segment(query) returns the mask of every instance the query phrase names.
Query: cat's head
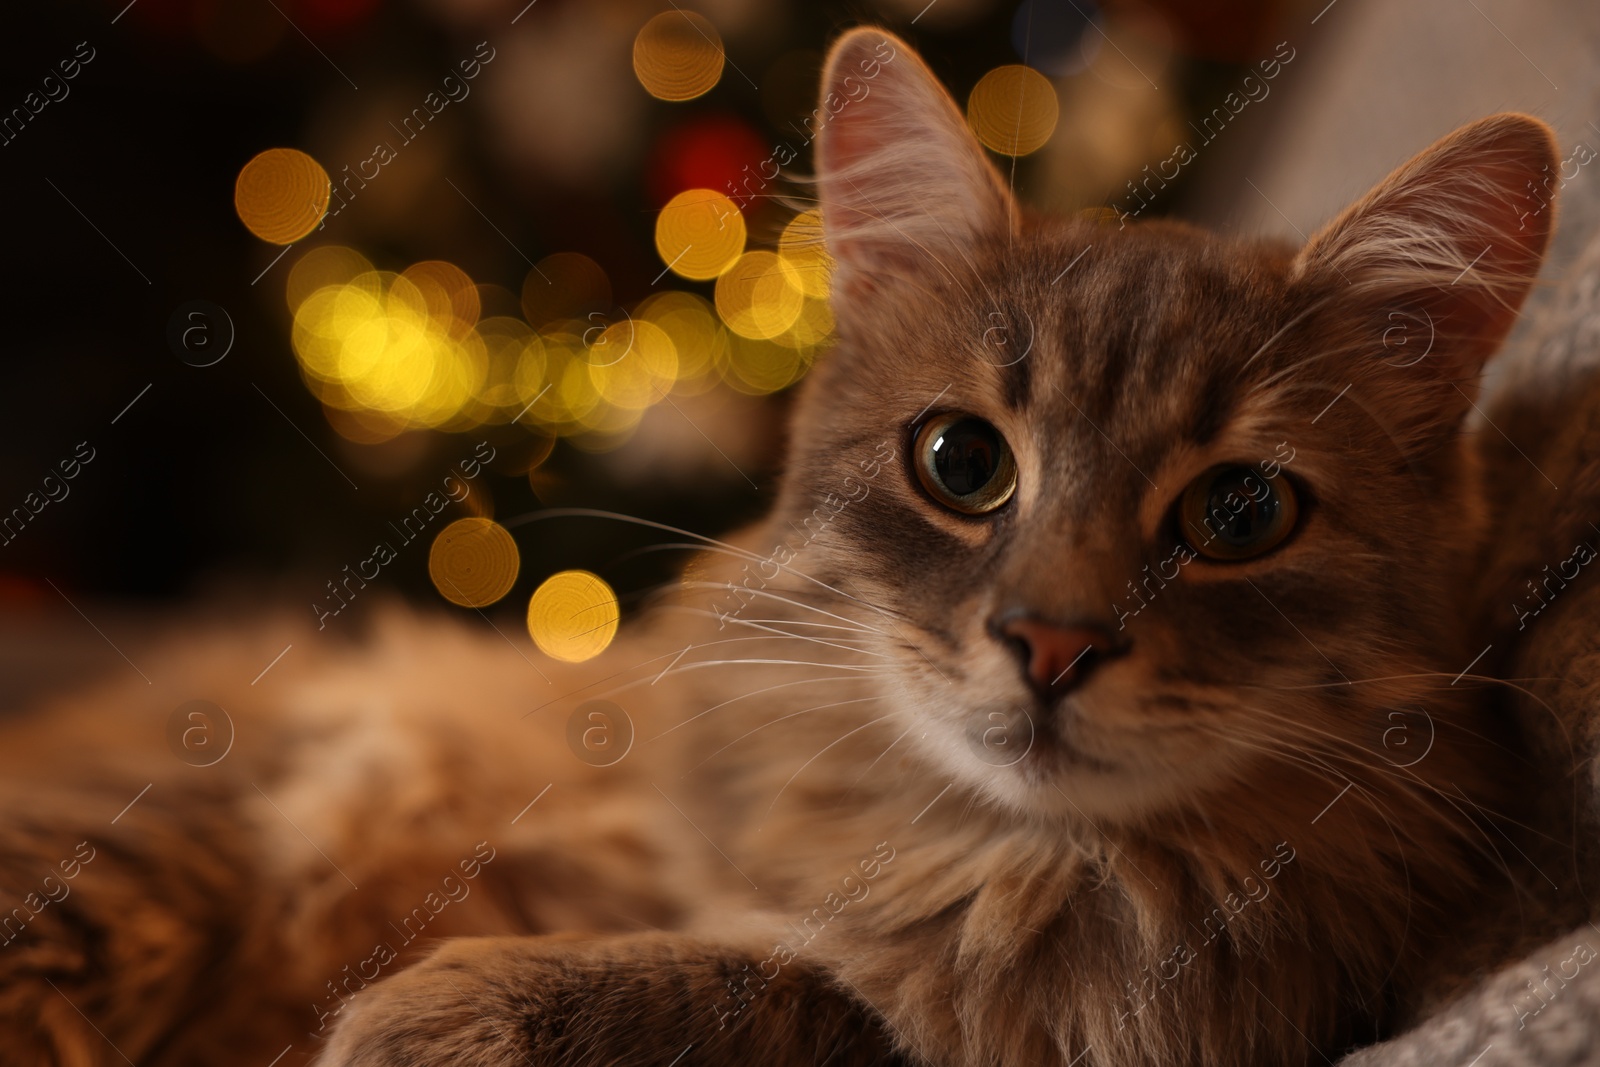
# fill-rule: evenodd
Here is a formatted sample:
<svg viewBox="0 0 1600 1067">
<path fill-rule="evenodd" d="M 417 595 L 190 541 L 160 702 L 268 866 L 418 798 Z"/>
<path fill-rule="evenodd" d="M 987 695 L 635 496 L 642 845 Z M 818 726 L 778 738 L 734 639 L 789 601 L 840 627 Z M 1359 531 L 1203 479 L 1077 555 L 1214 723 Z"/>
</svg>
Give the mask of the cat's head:
<svg viewBox="0 0 1600 1067">
<path fill-rule="evenodd" d="M 1024 811 L 1139 820 L 1210 789 L 1247 781 L 1267 761 L 1374 759 L 1395 711 L 1413 716 L 1469 664 L 1454 628 L 1462 559 L 1481 523 L 1461 434 L 1482 365 L 1504 338 L 1543 258 L 1553 214 L 1537 200 L 1556 157 L 1549 129 L 1527 116 L 1501 115 L 1459 129 L 1399 169 L 1300 248 L 1218 237 L 1175 224 L 1026 217 L 943 88 L 903 40 L 862 28 L 837 43 L 825 70 L 816 181 L 829 253 L 840 341 L 808 383 L 794 424 L 778 529 L 815 531 L 788 566 L 840 592 L 830 608 L 867 625 L 889 711 L 912 745 L 976 791 Z"/>
</svg>

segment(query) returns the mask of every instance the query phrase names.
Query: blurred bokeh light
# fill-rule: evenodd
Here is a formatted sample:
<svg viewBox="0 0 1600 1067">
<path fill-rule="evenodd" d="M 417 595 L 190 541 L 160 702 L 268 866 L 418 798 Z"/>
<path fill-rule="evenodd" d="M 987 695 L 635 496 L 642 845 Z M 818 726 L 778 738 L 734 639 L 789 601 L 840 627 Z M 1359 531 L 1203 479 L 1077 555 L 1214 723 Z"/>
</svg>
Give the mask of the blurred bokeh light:
<svg viewBox="0 0 1600 1067">
<path fill-rule="evenodd" d="M 653 96 L 664 101 L 687 101 L 711 91 L 721 77 L 724 61 L 722 42 L 714 25 L 701 14 L 675 8 L 652 17 L 640 30 L 633 44 L 633 68 L 641 84 Z"/>
<path fill-rule="evenodd" d="M 292 244 L 309 234 L 322 219 L 329 205 L 331 185 L 327 173 L 312 157 L 295 149 L 273 148 L 256 155 L 241 169 L 235 185 L 235 206 L 240 219 L 250 231 L 262 240 L 281 245 Z"/>
<path fill-rule="evenodd" d="M 452 603 L 471 608 L 487 607 L 503 598 L 513 587 L 520 568 L 520 558 L 515 541 L 506 529 L 491 519 L 473 516 L 456 520 L 439 533 L 431 546 L 429 558 L 429 574 L 438 592 Z"/>
<path fill-rule="evenodd" d="M 540 650 L 552 658 L 568 662 L 582 662 L 600 654 L 608 647 L 617 630 L 620 614 L 617 598 L 609 585 L 597 575 L 580 569 L 557 572 L 540 584 L 530 599 L 527 615 L 527 629 Z"/>
</svg>

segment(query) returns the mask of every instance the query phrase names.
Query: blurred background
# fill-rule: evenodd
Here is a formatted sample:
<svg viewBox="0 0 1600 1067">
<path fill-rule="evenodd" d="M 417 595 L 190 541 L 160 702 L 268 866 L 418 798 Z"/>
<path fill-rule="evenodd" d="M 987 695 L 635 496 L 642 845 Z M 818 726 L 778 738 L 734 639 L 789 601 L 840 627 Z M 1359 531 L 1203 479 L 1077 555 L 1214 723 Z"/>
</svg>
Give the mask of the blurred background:
<svg viewBox="0 0 1600 1067">
<path fill-rule="evenodd" d="M 1599 143 L 1595 14 L 1587 5 L 1499 0 L 1313 0 L 931 0 L 70 0 L 11 12 L 0 48 L 0 186 L 10 210 L 0 303 L 7 310 L 0 396 L 0 643 L 6 648 L 0 706 L 19 703 L 40 685 L 121 664 L 107 645 L 135 641 L 150 608 L 252 591 L 354 634 L 373 599 L 389 595 L 492 619 L 566 658 L 598 650 L 539 630 L 537 589 L 632 602 L 671 575 L 682 554 L 643 550 L 677 535 L 597 518 L 517 523 L 544 508 L 604 509 L 715 536 L 759 515 L 772 496 L 790 393 L 831 343 L 826 269 L 804 183 L 821 56 L 840 30 L 868 21 L 907 35 L 949 87 L 1025 203 L 1045 211 L 1177 216 L 1297 240 L 1392 167 L 1460 122 L 1513 106 L 1557 121 L 1565 157 Z M 1594 169 L 1577 162 L 1558 184 L 1595 182 Z"/>
</svg>

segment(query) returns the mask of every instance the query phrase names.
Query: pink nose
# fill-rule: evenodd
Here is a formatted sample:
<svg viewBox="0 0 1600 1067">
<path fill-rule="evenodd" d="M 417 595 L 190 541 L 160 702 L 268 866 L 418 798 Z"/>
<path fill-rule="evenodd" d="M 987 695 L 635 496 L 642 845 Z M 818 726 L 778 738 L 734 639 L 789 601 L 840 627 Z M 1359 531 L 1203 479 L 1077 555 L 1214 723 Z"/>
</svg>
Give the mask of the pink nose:
<svg viewBox="0 0 1600 1067">
<path fill-rule="evenodd" d="M 1079 685 L 1092 670 L 1118 649 L 1115 641 L 1103 628 L 1091 625 L 1060 626 L 1029 616 L 1016 616 L 999 623 L 995 628 L 998 634 L 1017 654 L 1023 673 L 1031 688 L 1042 697 L 1048 699 L 1063 695 Z"/>
</svg>

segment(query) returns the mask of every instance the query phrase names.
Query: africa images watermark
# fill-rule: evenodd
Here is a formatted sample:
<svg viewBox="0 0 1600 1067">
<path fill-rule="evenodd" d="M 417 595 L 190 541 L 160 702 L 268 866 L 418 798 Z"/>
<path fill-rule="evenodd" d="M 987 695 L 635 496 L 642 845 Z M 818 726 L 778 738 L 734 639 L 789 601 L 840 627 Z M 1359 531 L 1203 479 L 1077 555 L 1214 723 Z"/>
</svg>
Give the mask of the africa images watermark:
<svg viewBox="0 0 1600 1067">
<path fill-rule="evenodd" d="M 53 872 L 42 877 L 39 891 L 30 891 L 24 898 L 22 905 L 14 908 L 0 921 L 0 946 L 8 946 L 21 935 L 27 925 L 52 903 L 61 903 L 71 892 L 70 882 L 96 857 L 97 851 L 87 840 L 77 844 L 72 857 L 58 862 L 60 877 Z"/>
<path fill-rule="evenodd" d="M 752 573 L 750 563 L 744 566 L 740 583 L 726 582 L 727 593 L 737 604 L 714 608 L 721 629 L 730 621 L 735 620 L 747 605 L 796 558 L 798 554 L 825 532 L 842 512 L 853 503 L 859 503 L 867 498 L 871 490 L 870 482 L 876 478 L 885 464 L 893 462 L 897 451 L 890 441 L 885 440 L 876 446 L 873 456 L 861 461 L 858 466 L 865 474 L 865 482 L 852 475 L 844 477 L 841 487 L 846 495 L 842 498 L 829 491 L 820 507 L 815 508 L 801 523 L 802 538 L 798 544 L 781 542 L 766 556 L 755 563 L 756 573 Z M 746 600 L 738 600 L 741 595 L 748 596 Z"/>
<path fill-rule="evenodd" d="M 1201 946 L 1212 944 L 1227 930 L 1229 921 L 1240 916 L 1251 904 L 1263 902 L 1272 892 L 1271 884 L 1296 857 L 1296 852 L 1286 841 L 1274 846 L 1273 854 L 1257 864 L 1262 877 L 1246 876 L 1239 885 L 1239 892 L 1230 892 L 1204 917 L 1200 928 L 1189 922 L 1189 927 L 1202 936 Z M 1177 944 L 1169 955 L 1157 963 L 1153 972 L 1149 964 L 1144 965 L 1143 976 L 1137 981 L 1127 980 L 1125 996 L 1133 1009 L 1121 1011 L 1117 1018 L 1118 1029 L 1124 1029 L 1129 1018 L 1137 1015 L 1157 998 L 1161 991 L 1178 978 L 1184 968 L 1198 957 L 1186 939 Z"/>
<path fill-rule="evenodd" d="M 897 852 L 886 840 L 877 844 L 869 856 L 857 862 L 851 872 L 841 879 L 839 892 L 830 890 L 825 896 L 822 904 L 812 910 L 798 925 L 792 922 L 788 925 L 795 935 L 794 941 L 784 940 L 776 943 L 771 954 L 753 966 L 746 964 L 739 973 L 726 980 L 727 995 L 721 1003 L 711 1005 L 711 1011 L 717 1018 L 719 1028 L 724 1029 L 744 1011 L 760 992 L 781 973 L 782 968 L 792 962 L 849 904 L 864 901 L 871 891 L 870 883 L 881 875 L 884 867 L 894 860 Z"/>
<path fill-rule="evenodd" d="M 1530 594 L 1522 598 L 1520 603 L 1513 603 L 1512 609 L 1518 621 L 1518 631 L 1525 629 L 1529 621 L 1541 613 L 1567 585 L 1578 577 L 1583 567 L 1595 560 L 1597 556 L 1596 548 L 1587 541 L 1579 541 L 1569 556 L 1556 564 L 1554 574 L 1549 563 L 1543 567 L 1537 583 L 1533 577 L 1525 581 Z M 1600 528 L 1595 528 L 1591 522 L 1591 528 L 1600 534 Z"/>
<path fill-rule="evenodd" d="M 67 483 L 78 476 L 83 467 L 95 459 L 96 451 L 86 440 L 76 446 L 72 456 L 58 461 L 59 478 L 54 472 L 43 477 L 38 490 L 32 490 L 25 495 L 21 504 L 0 518 L 0 547 L 8 545 L 19 536 L 25 527 L 51 503 L 65 500 L 72 490 Z"/>
<path fill-rule="evenodd" d="M 1238 89 L 1229 91 L 1223 99 L 1222 104 L 1201 118 L 1198 128 L 1192 121 L 1188 124 L 1200 137 L 1199 148 L 1209 144 L 1251 103 L 1263 101 L 1270 93 L 1269 83 L 1296 57 L 1296 51 L 1285 41 L 1278 44 L 1272 58 L 1260 61 L 1257 65 L 1260 76 L 1249 74 L 1243 78 Z M 1154 164 L 1155 174 L 1147 164 L 1137 185 L 1133 179 L 1127 182 L 1129 193 L 1138 206 L 1130 210 L 1113 208 L 1121 228 L 1147 208 L 1156 195 L 1179 176 L 1181 169 L 1198 158 L 1197 145 L 1186 140 L 1176 145 L 1169 156 Z"/>
<path fill-rule="evenodd" d="M 1210 544 L 1248 505 L 1261 503 L 1270 493 L 1269 482 L 1280 475 L 1283 468 L 1295 458 L 1296 450 L 1285 441 L 1275 446 L 1275 458 L 1260 461 L 1261 477 L 1252 474 L 1242 480 L 1242 492 L 1230 491 L 1205 517 L 1204 528 L 1185 531 L 1186 540 L 1180 541 L 1166 558 L 1155 564 L 1156 570 L 1152 573 L 1150 564 L 1145 565 L 1137 586 L 1132 578 L 1127 585 L 1137 606 L 1126 607 L 1121 603 L 1112 604 L 1119 630 L 1125 629 L 1129 618 L 1135 617 L 1149 605 L 1168 582 L 1176 579 L 1183 567 L 1199 557 L 1195 545 Z"/>
<path fill-rule="evenodd" d="M 498 853 L 486 840 L 476 844 L 472 855 L 458 861 L 459 878 L 454 870 L 442 877 L 438 889 L 429 891 L 421 903 L 400 920 L 400 926 L 389 923 L 399 936 L 399 947 L 404 948 L 421 936 L 425 928 L 451 904 L 464 902 L 471 893 L 470 881 L 478 877 Z M 315 1039 L 344 1009 L 355 995 L 379 978 L 383 969 L 399 958 L 394 943 L 385 941 L 377 944 L 368 956 L 356 964 L 343 967 L 338 978 L 328 980 L 325 984 L 329 992 L 323 1003 L 311 1005 L 318 1018 L 318 1031 L 309 1035 Z"/>
<path fill-rule="evenodd" d="M 861 80 L 852 75 L 845 76 L 840 84 L 844 95 L 830 89 L 816 109 L 803 120 L 804 130 L 796 129 L 801 134 L 800 143 L 802 148 L 810 145 L 830 119 L 837 116 L 851 102 L 861 102 L 870 94 L 871 86 L 866 84 L 878 76 L 884 66 L 897 56 L 893 45 L 885 38 L 876 47 L 872 58 L 860 60 L 857 67 Z M 781 169 L 798 158 L 799 150 L 785 141 L 775 146 L 771 154 L 756 165 L 756 173 L 751 175 L 748 163 L 743 168 L 742 192 L 735 188 L 735 178 L 726 183 L 732 200 L 741 207 L 755 200 L 779 176 Z"/>
<path fill-rule="evenodd" d="M 485 41 L 478 44 L 473 57 L 459 62 L 460 77 L 453 73 L 443 77 L 439 90 L 431 90 L 424 97 L 422 103 L 411 110 L 398 127 L 391 121 L 390 126 L 400 136 L 400 148 L 414 141 L 434 118 L 441 114 L 450 103 L 464 101 L 471 92 L 469 82 L 480 74 L 483 66 L 493 61 L 497 52 Z M 384 167 L 398 157 L 398 151 L 393 143 L 386 141 L 375 145 L 372 154 L 356 164 L 354 174 L 349 163 L 341 169 L 342 178 L 335 178 L 330 184 L 330 203 L 317 228 L 324 229 L 329 219 L 339 214 L 367 183 L 378 178 Z"/>
<path fill-rule="evenodd" d="M 476 446 L 473 456 L 457 464 L 461 477 L 452 472 L 444 477 L 440 490 L 430 490 L 419 505 L 400 520 L 400 525 L 388 523 L 398 536 L 402 548 L 422 536 L 429 524 L 452 502 L 461 503 L 470 493 L 470 482 L 480 474 L 484 466 L 495 459 L 496 451 L 486 440 Z M 328 618 L 339 615 L 368 583 L 378 577 L 382 568 L 398 557 L 399 551 L 388 540 L 377 542 L 371 555 L 355 564 L 354 574 L 349 563 L 342 568 L 343 579 L 330 579 L 325 583 L 336 606 L 315 601 L 311 605 L 321 630 L 325 628 Z"/>
<path fill-rule="evenodd" d="M 21 104 L 0 118 L 0 146 L 9 146 L 34 119 L 51 103 L 60 103 L 70 95 L 69 82 L 80 74 L 83 67 L 96 58 L 97 52 L 86 40 L 77 44 L 73 56 L 58 61 L 59 77 L 53 72 L 42 77 L 38 89 L 30 90 L 24 97 Z"/>
</svg>

